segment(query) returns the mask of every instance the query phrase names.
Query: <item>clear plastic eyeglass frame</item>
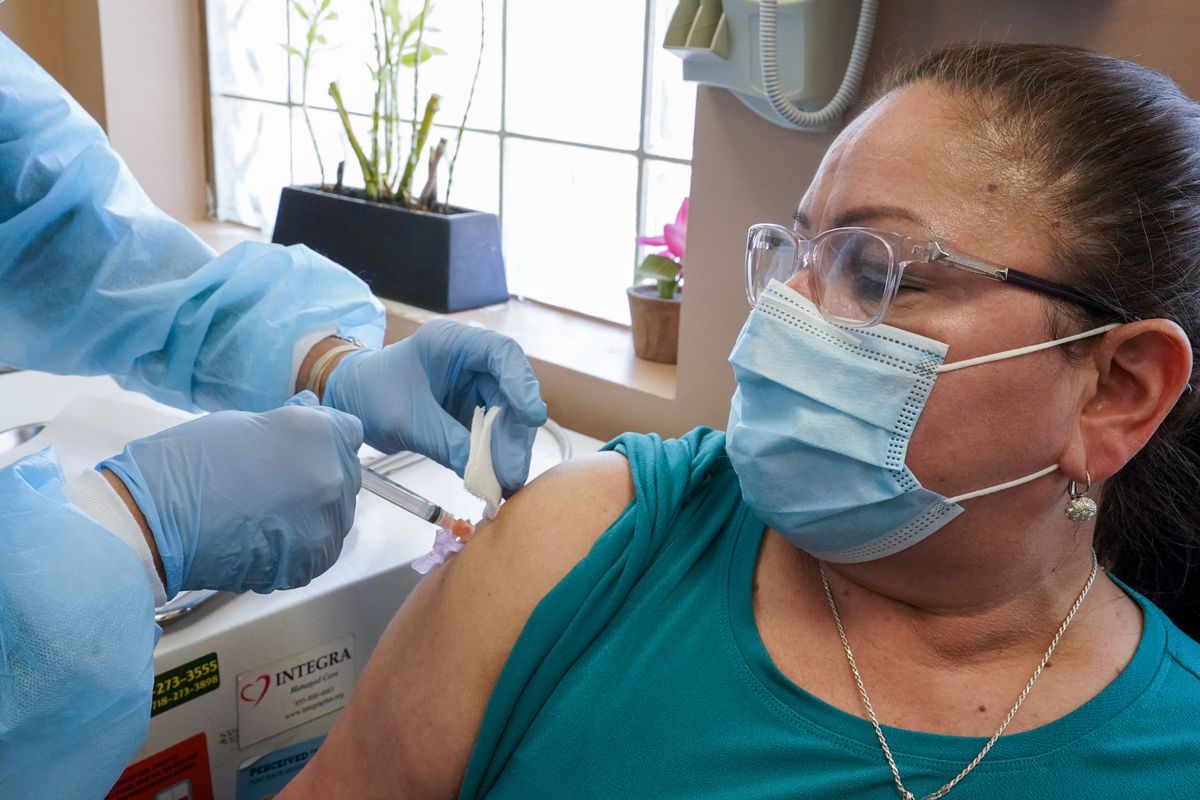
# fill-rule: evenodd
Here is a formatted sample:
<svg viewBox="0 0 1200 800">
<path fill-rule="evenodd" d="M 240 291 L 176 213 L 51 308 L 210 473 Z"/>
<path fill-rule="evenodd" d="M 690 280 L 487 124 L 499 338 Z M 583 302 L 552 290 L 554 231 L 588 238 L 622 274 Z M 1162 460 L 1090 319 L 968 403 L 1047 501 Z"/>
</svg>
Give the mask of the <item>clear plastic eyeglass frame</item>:
<svg viewBox="0 0 1200 800">
<path fill-rule="evenodd" d="M 851 227 L 830 229 L 810 239 L 803 237 L 786 227 L 772 224 L 757 224 L 749 228 L 745 263 L 747 296 L 752 307 L 770 280 L 787 281 L 805 268 L 810 268 L 813 281 L 814 300 L 826 318 L 845 327 L 871 327 L 884 321 L 899 289 L 906 269 L 914 264 L 933 264 L 961 270 L 992 280 L 1007 282 L 1024 289 L 1124 320 L 1125 315 L 1117 309 L 1095 300 L 1068 286 L 1049 281 L 1030 274 L 970 256 L 934 240 L 920 240 L 894 233 L 868 228 Z M 887 258 L 887 270 L 878 299 L 869 300 L 869 305 L 878 305 L 872 310 L 863 307 L 861 315 L 852 316 L 836 313 L 832 306 L 831 277 L 835 267 L 823 255 L 830 252 L 840 252 L 836 245 L 848 243 L 881 247 Z M 791 246 L 793 254 L 790 264 L 776 264 L 773 259 L 763 257 L 768 251 Z M 844 294 L 847 287 L 839 287 Z"/>
</svg>

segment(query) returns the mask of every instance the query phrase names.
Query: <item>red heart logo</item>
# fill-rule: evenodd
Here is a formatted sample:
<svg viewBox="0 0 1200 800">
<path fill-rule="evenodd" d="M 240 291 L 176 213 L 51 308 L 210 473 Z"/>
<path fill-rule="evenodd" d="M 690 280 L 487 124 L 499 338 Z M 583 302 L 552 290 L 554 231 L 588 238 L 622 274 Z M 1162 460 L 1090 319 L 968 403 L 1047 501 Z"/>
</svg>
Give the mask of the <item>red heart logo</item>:
<svg viewBox="0 0 1200 800">
<path fill-rule="evenodd" d="M 271 679 L 268 674 L 262 674 L 251 683 L 243 686 L 240 692 L 240 696 L 243 701 L 252 703 L 255 707 L 262 700 L 270 687 Z M 253 690 L 261 683 L 262 687 L 256 698 L 253 695 Z"/>
</svg>

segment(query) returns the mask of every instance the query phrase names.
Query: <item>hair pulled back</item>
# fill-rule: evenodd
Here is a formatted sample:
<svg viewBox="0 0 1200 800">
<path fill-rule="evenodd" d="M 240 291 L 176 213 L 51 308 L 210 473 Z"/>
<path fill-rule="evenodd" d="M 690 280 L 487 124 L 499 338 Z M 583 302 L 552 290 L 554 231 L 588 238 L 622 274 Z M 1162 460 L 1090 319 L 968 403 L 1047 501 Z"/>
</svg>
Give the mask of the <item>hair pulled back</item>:
<svg viewBox="0 0 1200 800">
<path fill-rule="evenodd" d="M 978 141 L 980 156 L 1020 167 L 1039 196 L 1033 206 L 1044 210 L 1060 279 L 1122 312 L 1125 320 L 1167 318 L 1179 324 L 1200 353 L 1200 108 L 1169 77 L 1143 66 L 1074 47 L 1044 44 L 970 43 L 944 48 L 896 71 L 883 83 L 885 93 L 918 82 L 932 82 L 960 102 L 967 135 Z M 1104 483 L 1097 520 L 1096 547 L 1102 561 L 1135 588 L 1152 597 L 1190 634 L 1200 638 L 1200 572 L 1188 579 L 1188 571 L 1200 565 L 1200 390 L 1185 394 L 1146 446 L 1117 474 Z M 1117 321 L 1077 307 L 1062 309 L 1088 326 Z M 1195 363 L 1189 386 L 1199 386 Z"/>
</svg>

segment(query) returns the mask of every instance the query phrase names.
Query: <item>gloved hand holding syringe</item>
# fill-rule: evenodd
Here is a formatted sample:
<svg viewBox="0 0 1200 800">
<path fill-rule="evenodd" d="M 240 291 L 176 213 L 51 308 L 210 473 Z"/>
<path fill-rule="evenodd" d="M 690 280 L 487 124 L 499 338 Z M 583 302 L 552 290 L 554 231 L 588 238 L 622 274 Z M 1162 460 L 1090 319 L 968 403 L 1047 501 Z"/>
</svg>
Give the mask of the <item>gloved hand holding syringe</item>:
<svg viewBox="0 0 1200 800">
<path fill-rule="evenodd" d="M 431 501 L 392 480 L 368 466 L 362 465 L 362 488 L 399 507 L 464 539 L 468 537 L 475 527 L 467 520 L 458 519 Z"/>
</svg>

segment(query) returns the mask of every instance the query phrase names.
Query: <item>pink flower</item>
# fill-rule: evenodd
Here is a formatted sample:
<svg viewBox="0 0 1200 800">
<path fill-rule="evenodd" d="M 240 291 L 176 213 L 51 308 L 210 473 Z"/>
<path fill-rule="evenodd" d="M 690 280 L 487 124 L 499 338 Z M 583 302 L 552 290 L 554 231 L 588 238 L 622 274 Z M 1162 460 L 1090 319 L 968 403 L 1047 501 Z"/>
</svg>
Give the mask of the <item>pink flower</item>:
<svg viewBox="0 0 1200 800">
<path fill-rule="evenodd" d="M 665 225 L 661 236 L 654 236 L 636 237 L 637 244 L 665 246 L 665 249 L 655 255 L 673 259 L 681 265 L 684 263 L 687 227 L 688 205 L 688 198 L 684 197 L 674 222 Z"/>
</svg>

